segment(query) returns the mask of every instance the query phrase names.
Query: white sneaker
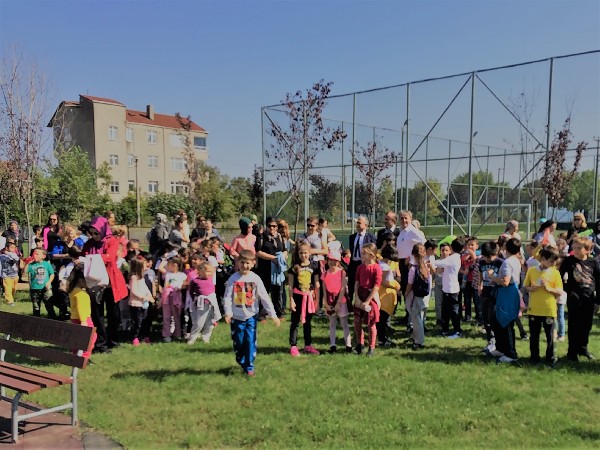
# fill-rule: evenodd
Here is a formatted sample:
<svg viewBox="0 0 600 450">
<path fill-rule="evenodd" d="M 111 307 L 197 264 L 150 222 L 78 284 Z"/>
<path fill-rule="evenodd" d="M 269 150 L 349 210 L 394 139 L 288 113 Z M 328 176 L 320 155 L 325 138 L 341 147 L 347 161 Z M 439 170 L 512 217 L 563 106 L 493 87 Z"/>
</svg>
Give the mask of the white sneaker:
<svg viewBox="0 0 600 450">
<path fill-rule="evenodd" d="M 502 355 L 498 360 L 498 362 L 503 363 L 513 363 L 517 361 L 517 359 L 515 359 Z"/>
<path fill-rule="evenodd" d="M 494 348 L 494 350 L 490 351 L 490 355 L 497 358 L 504 357 L 504 355 L 503 353 L 499 351 Z"/>
</svg>

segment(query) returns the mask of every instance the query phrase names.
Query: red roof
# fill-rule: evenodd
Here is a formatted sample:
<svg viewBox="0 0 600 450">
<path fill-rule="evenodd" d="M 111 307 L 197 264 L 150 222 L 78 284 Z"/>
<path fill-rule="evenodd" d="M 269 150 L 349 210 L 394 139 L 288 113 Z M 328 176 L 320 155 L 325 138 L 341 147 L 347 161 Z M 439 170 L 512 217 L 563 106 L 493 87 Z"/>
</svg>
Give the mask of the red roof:
<svg viewBox="0 0 600 450">
<path fill-rule="evenodd" d="M 93 102 L 95 101 L 100 102 L 109 103 L 117 105 L 124 106 L 122 103 L 112 99 L 97 97 L 86 95 L 80 95 L 81 98 L 84 98 Z"/>
<path fill-rule="evenodd" d="M 150 120 L 147 116 L 146 111 L 126 110 L 126 122 L 139 123 L 143 124 L 159 126 L 167 128 L 180 129 L 181 126 L 174 115 L 154 114 L 154 120 Z M 205 132 L 207 131 L 192 121 L 191 124 L 191 130 L 194 131 Z M 183 116 L 184 123 L 187 119 Z"/>
</svg>

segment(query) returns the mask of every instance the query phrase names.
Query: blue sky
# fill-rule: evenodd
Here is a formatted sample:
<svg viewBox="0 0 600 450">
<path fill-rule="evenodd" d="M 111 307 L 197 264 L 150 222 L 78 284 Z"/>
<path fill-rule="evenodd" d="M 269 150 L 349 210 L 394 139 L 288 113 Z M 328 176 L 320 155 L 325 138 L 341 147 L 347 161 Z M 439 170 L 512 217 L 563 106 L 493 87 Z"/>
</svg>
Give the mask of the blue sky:
<svg viewBox="0 0 600 450">
<path fill-rule="evenodd" d="M 425 1 L 116 1 L 50 1 L 0 0 L 0 42 L 2 50 L 14 43 L 46 64 L 55 86 L 55 103 L 86 94 L 117 99 L 132 109 L 144 109 L 146 104 L 153 104 L 157 113 L 189 115 L 209 132 L 210 163 L 230 175 L 249 176 L 254 164 L 261 164 L 260 106 L 275 104 L 289 92 L 307 88 L 321 78 L 334 81 L 333 94 L 339 94 L 426 78 L 600 48 L 600 1 L 584 1 Z M 581 102 L 585 115 L 591 115 L 583 105 L 589 99 L 598 106 L 598 63 L 593 64 Z"/>
</svg>

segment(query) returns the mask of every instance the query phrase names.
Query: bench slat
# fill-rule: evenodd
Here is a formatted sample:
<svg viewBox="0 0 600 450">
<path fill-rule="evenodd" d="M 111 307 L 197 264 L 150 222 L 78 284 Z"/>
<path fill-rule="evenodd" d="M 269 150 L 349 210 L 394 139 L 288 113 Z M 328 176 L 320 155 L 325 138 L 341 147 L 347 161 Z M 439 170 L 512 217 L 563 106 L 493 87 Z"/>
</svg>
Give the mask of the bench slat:
<svg viewBox="0 0 600 450">
<path fill-rule="evenodd" d="M 69 353 L 66 353 L 52 348 L 35 346 L 10 340 L 0 339 L 0 349 L 4 349 L 18 354 L 27 355 L 46 361 L 65 365 L 73 367 L 82 368 L 86 365 L 86 358 Z"/>
<path fill-rule="evenodd" d="M 86 350 L 90 349 L 92 336 L 94 328 L 86 327 L 80 325 L 37 317 L 28 316 L 21 314 L 9 313 L 0 311 L 0 333 L 9 334 L 13 337 L 18 337 L 22 339 L 48 343 L 66 348 L 75 348 L 79 350 Z"/>
<path fill-rule="evenodd" d="M 0 372 L 5 368 L 9 369 L 27 374 L 36 375 L 45 378 L 49 380 L 53 380 L 61 384 L 71 384 L 72 382 L 71 377 L 63 375 L 51 373 L 11 363 L 0 361 Z"/>
<path fill-rule="evenodd" d="M 0 368 L 0 375 L 27 382 L 40 385 L 43 388 L 54 387 L 60 385 L 59 381 L 48 379 L 48 378 L 30 374 L 6 368 Z"/>
<path fill-rule="evenodd" d="M 4 386 L 8 388 L 13 389 L 20 392 L 29 394 L 43 389 L 43 387 L 37 384 L 15 379 L 11 377 L 0 374 L 0 385 Z"/>
</svg>

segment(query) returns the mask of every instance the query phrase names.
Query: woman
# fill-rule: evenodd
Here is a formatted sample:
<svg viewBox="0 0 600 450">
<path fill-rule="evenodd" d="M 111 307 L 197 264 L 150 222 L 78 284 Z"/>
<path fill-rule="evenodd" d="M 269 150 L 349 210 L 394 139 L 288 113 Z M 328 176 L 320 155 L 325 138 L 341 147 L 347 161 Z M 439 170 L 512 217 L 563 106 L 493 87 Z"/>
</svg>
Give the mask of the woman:
<svg viewBox="0 0 600 450">
<path fill-rule="evenodd" d="M 595 224 L 593 228 L 592 238 L 594 243 L 593 253 L 596 258 L 596 259 L 600 259 L 600 220 L 598 220 Z"/>
<path fill-rule="evenodd" d="M 289 256 L 295 243 L 290 236 L 290 231 L 289 224 L 284 219 L 280 219 L 277 223 L 278 227 L 278 232 L 281 237 L 284 248 Z M 285 314 L 288 295 L 286 291 L 287 283 L 284 283 L 281 290 L 281 302 L 282 312 Z"/>
<path fill-rule="evenodd" d="M 557 244 L 555 238 L 553 234 L 556 229 L 557 223 L 551 220 L 547 220 L 542 223 L 538 231 L 534 236 L 533 239 L 545 247 L 548 246 L 555 248 L 557 248 Z"/>
<path fill-rule="evenodd" d="M 584 232 L 588 230 L 588 227 L 585 218 L 584 214 L 579 212 L 574 214 L 573 219 L 572 225 L 568 231 L 566 241 L 570 248 L 572 245 L 573 238 Z"/>
<path fill-rule="evenodd" d="M 515 220 L 514 219 L 507 222 L 505 230 L 503 234 L 502 235 L 506 237 L 507 240 L 513 238 L 515 238 L 521 240 L 521 236 L 518 232 L 519 228 L 519 223 Z"/>
<path fill-rule="evenodd" d="M 255 246 L 256 240 L 256 236 L 252 232 L 251 219 L 243 217 L 239 220 L 240 234 L 234 238 L 231 244 L 229 252 L 234 261 L 236 272 L 238 269 L 238 263 L 239 255 L 242 250 L 249 250 L 255 254 L 256 252 Z"/>
<path fill-rule="evenodd" d="M 109 286 L 90 289 L 92 312 L 92 320 L 97 330 L 97 340 L 95 346 L 95 352 L 108 352 L 110 348 L 118 346 L 119 310 L 117 303 L 128 296 L 128 291 L 123 275 L 117 265 L 119 243 L 117 238 L 108 233 L 108 224 L 106 218 L 101 216 L 96 216 L 91 220 L 90 231 L 91 239 L 86 242 L 83 248 L 83 255 L 99 254 L 105 265 L 109 280 Z M 107 327 L 104 323 L 105 309 L 106 307 Z"/>
<path fill-rule="evenodd" d="M 257 236 L 255 247 L 258 260 L 256 272 L 262 280 L 265 287 L 270 294 L 277 315 L 280 319 L 284 316 L 281 301 L 281 289 L 283 284 L 285 284 L 285 268 L 287 268 L 287 254 L 282 239 L 277 230 L 278 224 L 273 218 L 268 218 L 265 231 Z"/>
<path fill-rule="evenodd" d="M 173 228 L 169 235 L 169 243 L 177 248 L 187 248 L 190 241 L 188 235 L 186 235 L 184 228 L 185 220 L 182 216 L 178 216 L 175 220 Z"/>
<path fill-rule="evenodd" d="M 41 235 L 42 235 L 44 249 L 50 253 L 53 251 L 54 247 L 59 240 L 60 242 L 60 235 L 62 232 L 62 226 L 59 217 L 57 213 L 53 213 L 49 215 L 47 224 L 43 227 Z"/>
<path fill-rule="evenodd" d="M 10 220 L 8 227 L 1 235 L 8 240 L 12 240 L 16 244 L 19 256 L 23 256 L 23 249 L 24 237 L 19 228 L 18 222 L 15 220 Z"/>
</svg>

